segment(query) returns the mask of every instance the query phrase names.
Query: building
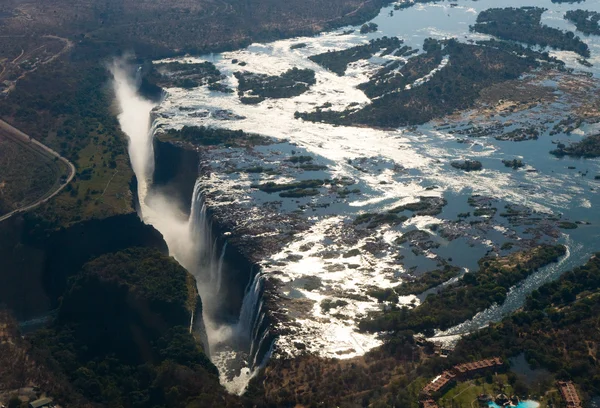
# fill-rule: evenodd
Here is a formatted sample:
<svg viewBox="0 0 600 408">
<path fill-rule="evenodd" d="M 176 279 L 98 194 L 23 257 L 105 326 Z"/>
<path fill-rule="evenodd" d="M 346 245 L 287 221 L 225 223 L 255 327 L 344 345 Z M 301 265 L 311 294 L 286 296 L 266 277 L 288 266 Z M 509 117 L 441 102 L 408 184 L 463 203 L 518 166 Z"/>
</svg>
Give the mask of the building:
<svg viewBox="0 0 600 408">
<path fill-rule="evenodd" d="M 565 402 L 566 407 L 573 408 L 578 408 L 582 407 L 582 404 L 576 389 L 572 381 L 558 381 L 557 384 L 562 397 Z"/>
<path fill-rule="evenodd" d="M 458 377 L 464 378 L 469 377 L 476 374 L 487 371 L 491 369 L 495 369 L 503 366 L 503 362 L 498 356 L 493 358 L 487 359 L 474 362 L 471 362 L 455 366 L 453 369 L 455 373 Z"/>
<path fill-rule="evenodd" d="M 451 386 L 455 385 L 456 375 L 451 371 L 445 371 L 429 383 L 422 389 L 422 394 L 426 396 L 432 396 L 442 392 Z"/>
<path fill-rule="evenodd" d="M 436 397 L 455 384 L 457 380 L 464 380 L 472 376 L 492 369 L 496 369 L 503 366 L 503 362 L 501 358 L 497 357 L 454 366 L 452 369 L 444 371 L 442 374 L 435 378 L 421 390 L 421 394 L 422 398 L 421 403 L 422 406 L 432 408 L 438 405 L 423 405 L 429 401 L 433 401 L 430 397 Z"/>
<path fill-rule="evenodd" d="M 420 401 L 420 407 L 423 408 L 439 408 L 435 401 L 431 399 L 427 399 L 427 400 Z"/>
<path fill-rule="evenodd" d="M 50 407 L 53 400 L 50 398 L 43 398 L 29 403 L 29 408 L 41 408 Z"/>
</svg>

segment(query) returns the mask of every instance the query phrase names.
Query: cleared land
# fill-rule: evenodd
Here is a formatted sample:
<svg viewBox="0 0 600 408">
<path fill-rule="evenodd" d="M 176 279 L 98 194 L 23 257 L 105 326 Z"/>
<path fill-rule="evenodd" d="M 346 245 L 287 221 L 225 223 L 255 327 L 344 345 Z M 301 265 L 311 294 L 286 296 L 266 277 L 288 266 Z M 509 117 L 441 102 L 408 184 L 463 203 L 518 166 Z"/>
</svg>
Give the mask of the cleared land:
<svg viewBox="0 0 600 408">
<path fill-rule="evenodd" d="M 61 191 L 73 178 L 75 174 L 75 167 L 67 160 L 54 151 L 19 131 L 5 122 L 0 120 L 0 215 L 0 222 L 10 217 L 14 214 L 32 209 L 49 200 Z"/>
</svg>

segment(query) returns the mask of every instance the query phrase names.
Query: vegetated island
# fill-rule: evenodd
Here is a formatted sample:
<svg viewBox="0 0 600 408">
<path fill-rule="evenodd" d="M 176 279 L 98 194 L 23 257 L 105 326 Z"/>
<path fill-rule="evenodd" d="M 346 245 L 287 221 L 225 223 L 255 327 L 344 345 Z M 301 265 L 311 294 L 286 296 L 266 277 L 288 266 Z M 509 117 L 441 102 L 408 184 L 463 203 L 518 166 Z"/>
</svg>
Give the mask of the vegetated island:
<svg viewBox="0 0 600 408">
<path fill-rule="evenodd" d="M 521 159 L 515 159 L 511 160 L 503 159 L 502 162 L 506 168 L 507 167 L 512 168 L 512 169 L 516 170 L 525 166 Z"/>
<path fill-rule="evenodd" d="M 405 281 L 394 289 L 395 293 L 400 296 L 405 296 L 413 294 L 420 294 L 428 290 L 436 287 L 454 278 L 460 274 L 461 268 L 450 265 L 445 265 L 442 269 L 438 269 L 431 271 L 429 271 L 419 277 L 409 281 Z"/>
<path fill-rule="evenodd" d="M 169 129 L 162 133 L 159 133 L 158 138 L 162 141 L 166 141 L 182 143 L 188 143 L 193 145 L 208 146 L 212 146 L 223 145 L 227 147 L 244 147 L 262 145 L 268 145 L 272 143 L 272 139 L 256 134 L 247 133 L 241 130 L 233 130 L 200 126 L 185 126 L 180 129 Z"/>
<path fill-rule="evenodd" d="M 551 151 L 550 153 L 558 157 L 569 156 L 575 157 L 592 158 L 600 157 L 600 134 L 593 135 L 589 135 L 585 137 L 580 141 L 567 145 L 560 143 L 557 145 L 557 149 Z"/>
<path fill-rule="evenodd" d="M 368 82 L 359 86 L 372 100 L 372 103 L 361 108 L 350 106 L 345 111 L 317 110 L 310 112 L 296 112 L 294 117 L 306 120 L 344 125 L 363 125 L 381 127 L 393 127 L 415 125 L 467 108 L 473 105 L 483 89 L 511 79 L 517 79 L 524 73 L 543 64 L 561 64 L 546 53 L 539 53 L 516 44 L 499 41 L 485 41 L 474 44 L 459 43 L 456 39 L 443 40 L 427 39 L 424 44 L 425 53 L 412 57 L 404 66 L 398 61 L 374 74 Z M 360 59 L 352 53 L 340 53 L 335 54 L 331 53 L 322 54 L 315 62 L 323 63 L 322 59 L 326 56 L 328 68 L 340 72 L 345 71 L 346 61 Z M 390 43 L 390 47 L 398 46 Z M 445 58 L 447 63 L 441 64 Z"/>
<path fill-rule="evenodd" d="M 261 102 L 268 98 L 288 98 L 300 95 L 308 90 L 310 86 L 316 84 L 315 71 L 308 69 L 299 69 L 295 67 L 277 76 L 273 76 L 243 72 L 235 72 L 234 74 L 238 81 L 238 94 L 242 103 L 249 104 L 256 104 Z"/>
<path fill-rule="evenodd" d="M 378 25 L 372 22 L 368 23 L 367 23 L 361 26 L 360 31 L 361 34 L 365 34 L 375 32 L 378 30 Z"/>
<path fill-rule="evenodd" d="M 467 273 L 455 283 L 441 290 L 439 294 L 429 295 L 422 304 L 411 310 L 405 307 L 392 309 L 382 313 L 375 314 L 359 323 L 360 330 L 375 332 L 380 331 L 396 331 L 409 330 L 432 334 L 434 329 L 446 329 L 469 319 L 479 312 L 486 309 L 495 303 L 501 304 L 512 286 L 518 283 L 542 267 L 555 262 L 566 253 L 566 248 L 562 245 L 550 245 L 544 244 L 528 250 L 518 252 L 502 257 L 492 257 L 484 258 L 479 261 L 480 270 L 476 273 Z"/>
<path fill-rule="evenodd" d="M 541 24 L 541 16 L 547 10 L 539 7 L 522 7 L 520 8 L 494 8 L 483 11 L 477 17 L 476 24 L 471 27 L 472 31 L 496 36 L 502 39 L 516 41 L 534 45 L 547 46 L 562 50 L 573 51 L 586 58 L 590 56 L 589 46 L 572 32 L 567 32 Z"/>
<path fill-rule="evenodd" d="M 467 172 L 474 171 L 479 171 L 483 169 L 483 166 L 481 162 L 476 160 L 465 160 L 463 161 L 455 161 L 451 162 L 451 166 L 457 169 L 463 170 Z"/>
<path fill-rule="evenodd" d="M 193 63 L 170 62 L 162 63 L 154 63 L 149 73 L 146 74 L 146 79 L 150 82 L 162 87 L 170 87 L 193 88 L 203 85 L 213 84 L 225 78 L 213 63 L 206 61 L 207 62 Z"/>
<path fill-rule="evenodd" d="M 599 12 L 577 9 L 579 10 L 570 10 L 566 12 L 564 18 L 570 21 L 575 25 L 578 30 L 586 34 L 600 35 L 600 14 Z"/>
<path fill-rule="evenodd" d="M 330 51 L 320 54 L 310 56 L 309 59 L 340 76 L 343 76 L 349 63 L 358 61 L 364 59 L 368 59 L 380 51 L 382 56 L 394 53 L 395 57 L 403 55 L 409 50 L 413 50 L 409 47 L 402 47 L 403 41 L 395 37 L 384 37 L 373 40 L 366 44 L 352 47 L 347 49 L 336 51 Z"/>
</svg>

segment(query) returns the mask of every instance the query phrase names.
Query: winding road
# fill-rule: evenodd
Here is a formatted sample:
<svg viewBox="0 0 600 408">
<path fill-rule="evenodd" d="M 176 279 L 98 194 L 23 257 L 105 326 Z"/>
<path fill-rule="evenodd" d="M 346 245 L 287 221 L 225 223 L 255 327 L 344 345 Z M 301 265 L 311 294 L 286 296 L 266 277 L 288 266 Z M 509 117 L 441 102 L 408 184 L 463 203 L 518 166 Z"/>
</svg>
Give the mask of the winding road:
<svg viewBox="0 0 600 408">
<path fill-rule="evenodd" d="M 27 135 L 0 119 L 0 132 L 8 137 L 21 142 L 32 145 L 32 147 L 39 150 L 40 149 L 45 153 L 57 158 L 67 165 L 69 169 L 69 174 L 65 182 L 60 184 L 56 189 L 49 191 L 39 199 L 33 203 L 17 209 L 0 217 L 0 222 L 8 219 L 16 214 L 25 212 L 35 208 L 42 204 L 47 202 L 54 197 L 65 188 L 68 183 L 72 181 L 76 173 L 75 166 L 68 160 L 52 149 Z"/>
</svg>

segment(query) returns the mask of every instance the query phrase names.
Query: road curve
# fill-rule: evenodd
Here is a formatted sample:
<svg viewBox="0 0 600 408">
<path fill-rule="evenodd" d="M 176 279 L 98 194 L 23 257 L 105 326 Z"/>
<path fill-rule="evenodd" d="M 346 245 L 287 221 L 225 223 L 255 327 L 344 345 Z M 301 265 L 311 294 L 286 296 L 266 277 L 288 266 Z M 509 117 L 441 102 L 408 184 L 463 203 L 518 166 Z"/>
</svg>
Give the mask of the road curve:
<svg viewBox="0 0 600 408">
<path fill-rule="evenodd" d="M 72 181 L 76 173 L 75 166 L 68 160 L 52 149 L 27 135 L 4 121 L 0 119 L 0 130 L 5 130 L 10 136 L 17 138 L 26 143 L 30 143 L 41 149 L 60 160 L 68 166 L 69 170 L 69 175 L 64 183 L 60 184 L 54 191 L 47 193 L 38 200 L 33 203 L 15 210 L 0 217 L 0 223 L 16 214 L 28 211 L 37 207 L 42 204 L 47 202 L 54 197 L 65 188 L 68 183 Z"/>
</svg>

